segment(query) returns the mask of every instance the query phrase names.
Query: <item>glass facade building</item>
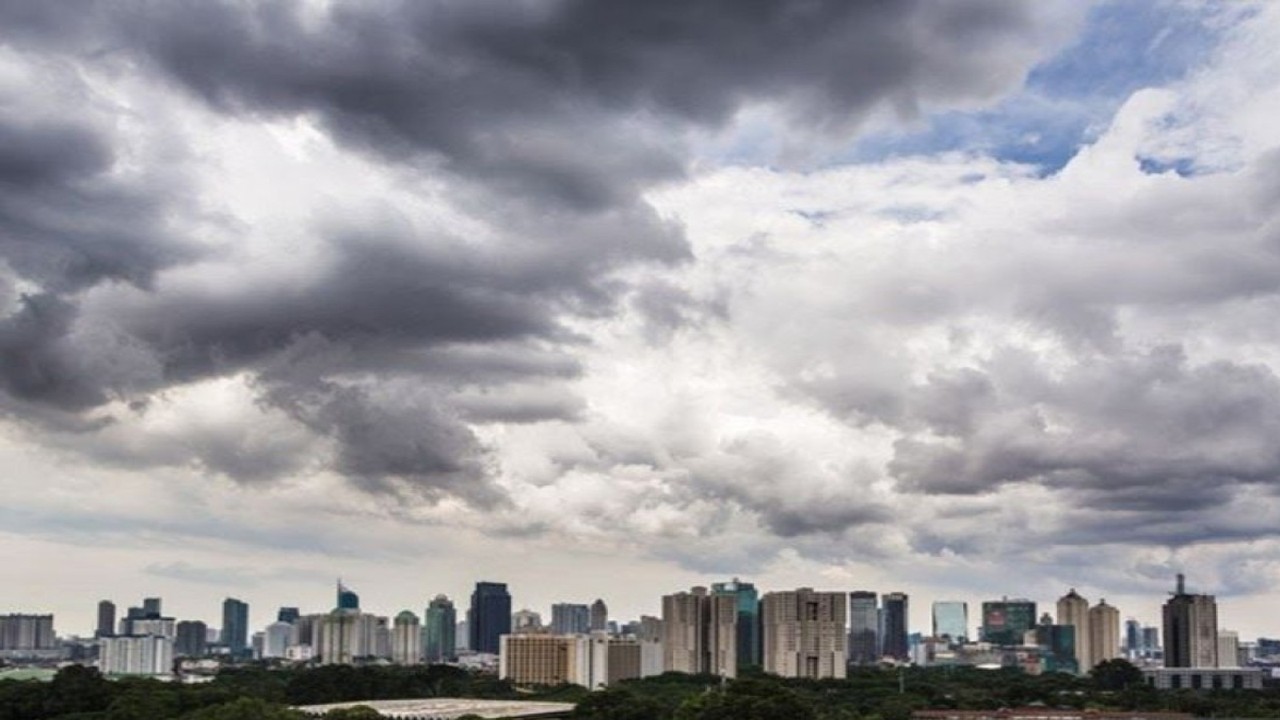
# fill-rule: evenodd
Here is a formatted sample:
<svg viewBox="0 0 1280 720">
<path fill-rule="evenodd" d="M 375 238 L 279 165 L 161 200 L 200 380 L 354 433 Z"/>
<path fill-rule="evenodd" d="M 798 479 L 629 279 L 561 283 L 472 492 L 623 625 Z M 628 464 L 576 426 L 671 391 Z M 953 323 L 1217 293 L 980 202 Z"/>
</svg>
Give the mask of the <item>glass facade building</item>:
<svg viewBox="0 0 1280 720">
<path fill-rule="evenodd" d="M 712 594 L 735 596 L 737 606 L 737 651 L 738 667 L 740 671 L 750 667 L 760 667 L 762 662 L 760 604 L 758 592 L 754 585 L 735 578 L 729 582 L 712 584 Z"/>
<path fill-rule="evenodd" d="M 962 644 L 968 641 L 970 635 L 968 624 L 968 610 L 966 602 L 958 601 L 939 601 L 932 604 L 932 635 L 936 638 L 946 637 L 952 644 Z"/>
<path fill-rule="evenodd" d="M 1034 601 L 1023 599 L 1012 599 L 1004 598 L 1000 600 L 984 602 L 982 606 L 982 624 L 980 636 L 982 641 L 997 645 L 1010 646 L 1024 645 L 1026 633 L 1035 628 L 1037 617 L 1037 607 Z"/>
<path fill-rule="evenodd" d="M 468 616 L 469 647 L 473 652 L 499 654 L 500 636 L 511 632 L 511 598 L 505 583 L 478 582 L 472 595 Z"/>
</svg>

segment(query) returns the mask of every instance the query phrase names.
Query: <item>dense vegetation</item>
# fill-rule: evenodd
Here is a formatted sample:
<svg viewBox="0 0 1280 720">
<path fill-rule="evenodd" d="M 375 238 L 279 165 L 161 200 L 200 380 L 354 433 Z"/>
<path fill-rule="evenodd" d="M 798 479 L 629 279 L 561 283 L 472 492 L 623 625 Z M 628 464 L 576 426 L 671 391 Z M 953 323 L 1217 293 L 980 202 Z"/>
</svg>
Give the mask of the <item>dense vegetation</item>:
<svg viewBox="0 0 1280 720">
<path fill-rule="evenodd" d="M 584 720 L 906 720 L 916 708 L 993 709 L 1040 704 L 1051 707 L 1180 711 L 1203 717 L 1280 717 L 1280 687 L 1259 691 L 1157 691 L 1143 685 L 1140 672 L 1122 660 L 1101 665 L 1088 679 L 1056 674 L 1029 676 L 1013 670 L 997 671 L 956 668 L 865 669 L 853 673 L 847 680 L 785 680 L 757 674 L 724 684 L 717 677 L 676 674 L 625 682 L 608 690 L 591 693 L 575 686 L 552 688 L 535 693 L 517 692 L 510 684 L 490 676 L 446 666 L 329 666 L 293 669 L 271 669 L 253 666 L 225 669 L 210 683 L 189 685 L 146 679 L 105 680 L 95 670 L 74 665 L 61 670 L 51 682 L 0 680 L 0 720 L 295 720 L 302 717 L 288 706 L 363 700 L 427 697 L 452 697 L 549 699 L 578 704 L 573 717 Z M 331 713 L 332 720 L 360 720 L 377 717 L 365 708 Z"/>
</svg>

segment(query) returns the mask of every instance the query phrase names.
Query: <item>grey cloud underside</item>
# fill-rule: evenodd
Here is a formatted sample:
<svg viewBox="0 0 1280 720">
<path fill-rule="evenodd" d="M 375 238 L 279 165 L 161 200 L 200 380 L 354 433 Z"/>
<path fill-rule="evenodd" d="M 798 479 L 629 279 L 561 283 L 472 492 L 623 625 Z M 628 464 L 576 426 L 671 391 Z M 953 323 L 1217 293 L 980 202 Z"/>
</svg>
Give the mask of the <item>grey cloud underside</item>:
<svg viewBox="0 0 1280 720">
<path fill-rule="evenodd" d="M 0 383 L 12 408 L 55 410 L 74 418 L 119 399 L 144 412 L 149 398 L 192 380 L 249 374 L 260 401 L 330 443 L 332 467 L 368 489 L 433 499 L 453 495 L 485 507 L 502 504 L 489 455 L 467 423 L 577 418 L 581 404 L 556 392 L 508 405 L 478 399 L 510 387 L 571 379 L 579 372 L 565 318 L 611 315 L 628 300 L 649 318 L 651 340 L 662 342 L 670 328 L 724 315 L 658 283 L 633 287 L 617 273 L 639 265 L 670 266 L 692 259 L 681 229 L 662 220 L 641 196 L 648 188 L 685 177 L 689 134 L 724 126 L 742 108 L 764 103 L 783 107 L 796 132 L 849 133 L 872 111 L 888 106 L 908 115 L 922 105 L 983 100 L 1013 86 L 1056 29 L 1027 3 L 839 2 L 453 3 L 337 4 L 324 11 L 303 3 L 0 3 L 0 25 L 7 45 L 41 71 L 62 67 L 40 113 L 0 112 L 0 250 L 16 281 L 35 288 L 0 323 Z M 127 156 L 136 139 L 115 127 L 120 109 L 90 96 L 75 80 L 78 64 L 159 81 L 232 118 L 311 118 L 338 142 L 396 168 L 441 179 L 458 204 L 489 224 L 497 238 L 480 243 L 387 214 L 348 223 L 320 220 L 309 230 L 329 253 L 310 281 L 271 283 L 251 273 L 243 286 L 218 293 L 157 281 L 166 271 L 210 258 L 212 251 L 190 239 L 208 218 L 182 165 L 200 161 L 176 151 Z M 214 430 L 185 444 L 202 467 L 247 481 L 299 470 L 295 443 L 235 453 L 236 435 Z M 765 522 L 786 535 L 871 519 L 876 512 L 842 510 L 802 520 L 785 508 Z M 136 463 L 180 464 L 171 451 L 142 445 Z M 86 98 L 83 120 L 63 111 L 70 97 Z"/>
</svg>

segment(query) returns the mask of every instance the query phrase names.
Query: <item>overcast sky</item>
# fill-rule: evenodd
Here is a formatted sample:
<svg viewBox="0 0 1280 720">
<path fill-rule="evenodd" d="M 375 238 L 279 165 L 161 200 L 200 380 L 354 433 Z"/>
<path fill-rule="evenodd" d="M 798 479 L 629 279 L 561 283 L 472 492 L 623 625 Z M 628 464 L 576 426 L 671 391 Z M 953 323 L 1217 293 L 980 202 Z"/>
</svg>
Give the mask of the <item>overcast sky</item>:
<svg viewBox="0 0 1280 720">
<path fill-rule="evenodd" d="M 1179 570 L 1194 590 L 1218 595 L 1221 624 L 1248 637 L 1280 634 L 1274 611 L 1280 571 L 1280 9 L 1276 3 L 697 1 L 218 2 L 12 2 L 0 7 L 0 612 L 55 612 L 60 633 L 90 633 L 95 602 L 163 596 L 168 613 L 218 624 L 224 596 L 244 598 L 258 627 L 282 604 L 328 611 L 339 575 L 378 613 L 421 608 L 438 592 L 465 602 L 475 580 L 508 581 L 519 608 L 604 597 L 620 620 L 659 612 L 661 594 L 738 575 L 762 587 L 911 592 L 913 629 L 925 629 L 932 600 L 1028 596 L 1048 606 L 1071 586 L 1150 624 Z"/>
</svg>

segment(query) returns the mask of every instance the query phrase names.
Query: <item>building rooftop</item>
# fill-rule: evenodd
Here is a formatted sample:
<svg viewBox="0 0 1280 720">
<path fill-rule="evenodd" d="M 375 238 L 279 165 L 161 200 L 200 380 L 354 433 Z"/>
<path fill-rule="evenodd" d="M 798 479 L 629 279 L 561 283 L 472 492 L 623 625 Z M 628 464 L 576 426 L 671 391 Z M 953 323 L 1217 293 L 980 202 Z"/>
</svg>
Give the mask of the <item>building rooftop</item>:
<svg viewBox="0 0 1280 720">
<path fill-rule="evenodd" d="M 363 705 L 372 708 L 384 717 L 402 720 L 450 720 L 470 714 L 485 718 L 553 718 L 566 717 L 574 708 L 573 704 L 529 701 L 465 699 L 451 698 L 430 698 L 428 699 L 382 700 L 303 706 L 295 708 L 312 716 L 322 716 L 330 710 Z"/>
</svg>

